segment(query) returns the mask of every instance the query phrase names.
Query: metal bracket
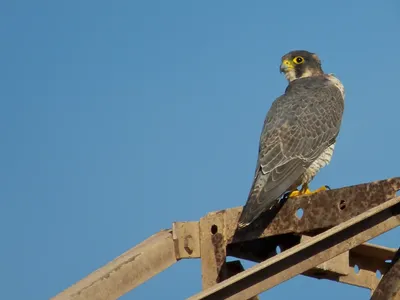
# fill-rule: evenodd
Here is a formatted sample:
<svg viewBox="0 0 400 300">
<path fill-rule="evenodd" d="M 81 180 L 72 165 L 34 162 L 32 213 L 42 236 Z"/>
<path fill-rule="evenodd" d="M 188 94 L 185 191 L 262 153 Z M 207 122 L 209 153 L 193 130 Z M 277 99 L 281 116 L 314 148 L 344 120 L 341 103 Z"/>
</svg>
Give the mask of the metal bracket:
<svg viewBox="0 0 400 300">
<path fill-rule="evenodd" d="M 175 250 L 177 260 L 184 258 L 200 258 L 200 235 L 199 222 L 175 222 L 172 225 L 172 229 L 173 239 L 175 246 Z"/>
</svg>

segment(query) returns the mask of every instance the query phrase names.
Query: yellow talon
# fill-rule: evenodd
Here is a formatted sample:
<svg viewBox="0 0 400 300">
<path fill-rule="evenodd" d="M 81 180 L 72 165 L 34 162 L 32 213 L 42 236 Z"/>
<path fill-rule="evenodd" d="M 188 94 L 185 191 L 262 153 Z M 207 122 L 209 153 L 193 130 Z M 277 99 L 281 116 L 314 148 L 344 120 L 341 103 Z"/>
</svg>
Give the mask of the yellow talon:
<svg viewBox="0 0 400 300">
<path fill-rule="evenodd" d="M 304 195 L 311 195 L 321 191 L 324 191 L 330 189 L 328 186 L 323 186 L 313 191 L 309 190 L 307 185 L 303 185 L 301 189 L 302 190 L 296 190 L 290 193 L 288 197 L 291 198 Z"/>
<path fill-rule="evenodd" d="M 307 188 L 308 189 L 305 189 L 302 193 L 302 195 L 310 195 L 316 192 L 317 191 L 311 191 L 311 190 Z"/>
<path fill-rule="evenodd" d="M 331 189 L 327 186 L 323 186 L 317 189 L 310 193 L 316 193 L 321 191 L 325 191 Z"/>
<path fill-rule="evenodd" d="M 296 190 L 292 192 L 291 192 L 288 197 L 289 198 L 291 198 L 296 197 L 301 195 L 300 192 L 301 191 Z"/>
</svg>

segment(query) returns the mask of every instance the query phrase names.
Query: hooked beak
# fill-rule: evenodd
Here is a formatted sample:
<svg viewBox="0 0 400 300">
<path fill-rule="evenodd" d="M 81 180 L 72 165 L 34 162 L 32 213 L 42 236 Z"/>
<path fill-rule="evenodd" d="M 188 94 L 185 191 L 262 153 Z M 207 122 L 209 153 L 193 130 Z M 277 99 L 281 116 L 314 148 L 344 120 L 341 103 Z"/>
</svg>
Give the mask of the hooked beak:
<svg viewBox="0 0 400 300">
<path fill-rule="evenodd" d="M 290 61 L 286 59 L 284 60 L 283 60 L 280 66 L 280 70 L 281 74 L 283 72 L 285 73 L 290 70 L 294 69 L 294 67 L 291 61 Z"/>
</svg>

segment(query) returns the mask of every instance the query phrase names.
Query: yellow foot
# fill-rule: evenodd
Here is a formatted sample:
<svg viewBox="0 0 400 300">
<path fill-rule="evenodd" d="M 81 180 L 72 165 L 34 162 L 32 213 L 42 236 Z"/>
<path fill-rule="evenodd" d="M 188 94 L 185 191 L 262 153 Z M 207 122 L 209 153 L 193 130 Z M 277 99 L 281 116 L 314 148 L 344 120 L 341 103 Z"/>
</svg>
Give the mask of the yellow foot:
<svg viewBox="0 0 400 300">
<path fill-rule="evenodd" d="M 326 185 L 324 186 L 323 186 L 311 192 L 311 194 L 313 194 L 321 191 L 330 190 L 330 187 Z"/>
<path fill-rule="evenodd" d="M 306 187 L 302 187 L 302 189 L 300 190 L 296 190 L 290 193 L 288 197 L 291 198 L 304 195 L 311 195 L 321 191 L 324 191 L 330 189 L 329 186 L 323 186 L 319 188 L 313 191 L 312 191 Z"/>
</svg>

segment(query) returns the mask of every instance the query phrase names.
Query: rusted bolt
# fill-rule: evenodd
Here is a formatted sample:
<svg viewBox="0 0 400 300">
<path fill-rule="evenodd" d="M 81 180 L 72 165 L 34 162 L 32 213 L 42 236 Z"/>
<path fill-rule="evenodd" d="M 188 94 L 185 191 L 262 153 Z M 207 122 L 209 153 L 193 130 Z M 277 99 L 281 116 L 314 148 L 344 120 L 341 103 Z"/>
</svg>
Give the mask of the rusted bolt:
<svg viewBox="0 0 400 300">
<path fill-rule="evenodd" d="M 193 237 L 191 235 L 187 235 L 186 237 L 185 235 L 184 242 L 184 248 L 186 252 L 190 255 L 193 253 Z"/>
<path fill-rule="evenodd" d="M 344 210 L 346 208 L 346 204 L 345 200 L 340 200 L 339 204 L 339 208 L 340 210 Z"/>
</svg>

